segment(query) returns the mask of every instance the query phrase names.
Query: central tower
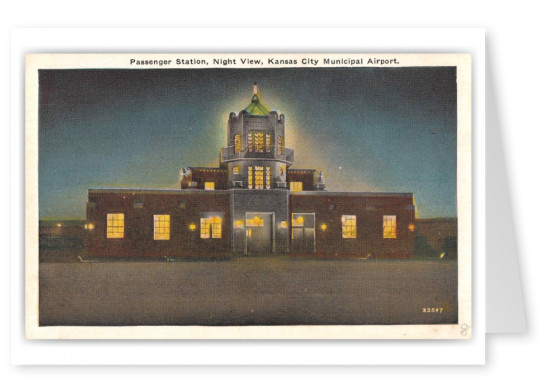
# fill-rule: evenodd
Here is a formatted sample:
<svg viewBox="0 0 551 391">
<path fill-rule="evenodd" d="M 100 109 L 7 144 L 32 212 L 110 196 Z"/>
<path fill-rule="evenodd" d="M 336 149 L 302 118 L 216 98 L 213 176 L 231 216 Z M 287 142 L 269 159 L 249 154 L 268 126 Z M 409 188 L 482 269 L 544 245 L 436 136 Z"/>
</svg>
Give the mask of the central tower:
<svg viewBox="0 0 551 391">
<path fill-rule="evenodd" d="M 258 90 L 258 86 L 255 81 L 251 103 L 238 113 L 230 113 L 227 126 L 227 146 L 221 150 L 220 165 L 228 170 L 229 188 L 240 188 L 253 190 L 268 190 L 278 188 L 287 188 L 287 170 L 292 164 L 294 160 L 294 150 L 285 147 L 285 116 L 269 109 L 261 100 L 261 96 Z"/>
</svg>

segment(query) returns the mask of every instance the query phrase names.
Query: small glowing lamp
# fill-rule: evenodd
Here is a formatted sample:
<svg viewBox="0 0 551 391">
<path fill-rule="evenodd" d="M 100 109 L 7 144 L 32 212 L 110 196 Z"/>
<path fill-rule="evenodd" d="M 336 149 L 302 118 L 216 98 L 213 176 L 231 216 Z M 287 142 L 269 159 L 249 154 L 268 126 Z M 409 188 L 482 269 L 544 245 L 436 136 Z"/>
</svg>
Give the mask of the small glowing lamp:
<svg viewBox="0 0 551 391">
<path fill-rule="evenodd" d="M 321 225 L 321 229 L 322 231 L 326 231 L 327 227 L 328 226 L 324 223 L 322 224 Z"/>
<path fill-rule="evenodd" d="M 414 224 L 410 224 L 409 223 L 408 228 L 410 232 L 414 232 L 415 230 L 415 226 Z"/>
<path fill-rule="evenodd" d="M 189 229 L 192 231 L 195 231 L 196 229 L 196 224 L 192 223 L 189 225 Z"/>
<path fill-rule="evenodd" d="M 61 227 L 63 225 L 61 223 L 57 223 L 56 225 L 57 227 Z"/>
<path fill-rule="evenodd" d="M 244 227 L 244 221 L 242 220 L 235 220 L 234 223 L 234 227 L 236 228 L 240 228 Z"/>
<path fill-rule="evenodd" d="M 288 222 L 286 221 L 281 221 L 280 226 L 282 228 L 287 228 L 288 226 Z"/>
</svg>

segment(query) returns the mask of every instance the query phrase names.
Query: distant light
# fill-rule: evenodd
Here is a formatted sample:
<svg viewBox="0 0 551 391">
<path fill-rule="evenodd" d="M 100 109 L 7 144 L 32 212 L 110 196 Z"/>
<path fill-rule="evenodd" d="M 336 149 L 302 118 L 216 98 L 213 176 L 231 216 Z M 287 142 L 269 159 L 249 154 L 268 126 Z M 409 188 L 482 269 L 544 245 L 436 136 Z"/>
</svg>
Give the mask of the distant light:
<svg viewBox="0 0 551 391">
<path fill-rule="evenodd" d="M 322 224 L 321 225 L 321 230 L 324 231 L 327 229 L 327 225 L 324 223 Z"/>
<path fill-rule="evenodd" d="M 195 231 L 196 229 L 196 224 L 193 223 L 189 225 L 189 229 L 192 231 Z"/>
<path fill-rule="evenodd" d="M 444 252 L 440 254 L 439 259 L 443 259 L 445 257 L 446 253 Z"/>
<path fill-rule="evenodd" d="M 61 223 L 57 223 L 56 225 L 57 227 L 61 227 L 63 225 Z"/>
<path fill-rule="evenodd" d="M 234 223 L 234 228 L 240 228 L 244 227 L 244 220 L 235 220 Z"/>
<path fill-rule="evenodd" d="M 93 230 L 95 227 L 93 223 L 88 223 L 86 224 L 85 224 L 84 228 L 87 230 Z"/>
<path fill-rule="evenodd" d="M 281 221 L 280 226 L 282 228 L 287 228 L 288 226 L 288 222 L 286 221 Z"/>
<path fill-rule="evenodd" d="M 410 224 L 409 223 L 408 228 L 410 232 L 414 232 L 415 230 L 415 226 L 414 224 Z"/>
</svg>

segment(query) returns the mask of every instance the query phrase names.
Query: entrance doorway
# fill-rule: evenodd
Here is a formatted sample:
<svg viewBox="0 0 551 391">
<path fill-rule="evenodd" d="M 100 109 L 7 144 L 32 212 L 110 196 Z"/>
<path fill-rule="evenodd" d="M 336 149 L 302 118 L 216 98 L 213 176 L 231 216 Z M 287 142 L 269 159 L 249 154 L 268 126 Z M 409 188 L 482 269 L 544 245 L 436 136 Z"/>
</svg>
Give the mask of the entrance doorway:
<svg viewBox="0 0 551 391">
<path fill-rule="evenodd" d="M 245 254 L 268 254 L 274 251 L 273 244 L 274 242 L 273 213 L 255 212 L 246 212 L 246 241 Z"/>
<path fill-rule="evenodd" d="M 293 253 L 301 254 L 302 253 L 315 253 L 315 213 L 293 213 L 292 216 L 291 249 Z"/>
</svg>

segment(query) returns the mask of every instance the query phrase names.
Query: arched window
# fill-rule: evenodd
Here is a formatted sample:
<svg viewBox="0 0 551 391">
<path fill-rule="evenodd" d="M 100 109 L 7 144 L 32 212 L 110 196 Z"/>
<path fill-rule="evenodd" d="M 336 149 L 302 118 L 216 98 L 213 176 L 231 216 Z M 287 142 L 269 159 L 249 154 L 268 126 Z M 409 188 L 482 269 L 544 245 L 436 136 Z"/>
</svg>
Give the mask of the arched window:
<svg viewBox="0 0 551 391">
<path fill-rule="evenodd" d="M 241 152 L 242 143 L 241 134 L 236 134 L 234 137 L 234 153 L 238 154 L 239 153 Z"/>
</svg>

